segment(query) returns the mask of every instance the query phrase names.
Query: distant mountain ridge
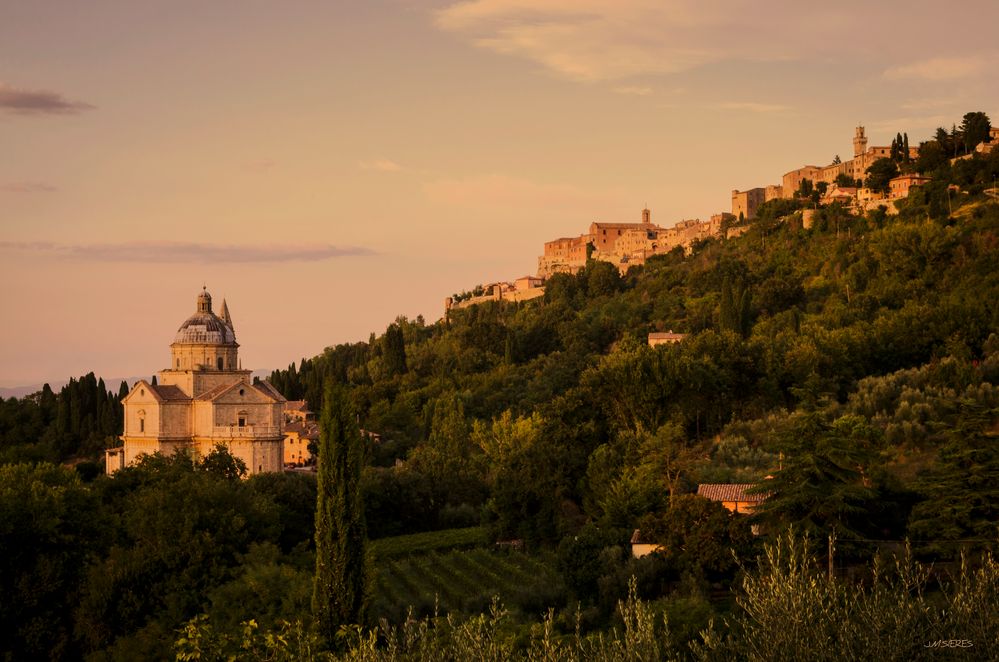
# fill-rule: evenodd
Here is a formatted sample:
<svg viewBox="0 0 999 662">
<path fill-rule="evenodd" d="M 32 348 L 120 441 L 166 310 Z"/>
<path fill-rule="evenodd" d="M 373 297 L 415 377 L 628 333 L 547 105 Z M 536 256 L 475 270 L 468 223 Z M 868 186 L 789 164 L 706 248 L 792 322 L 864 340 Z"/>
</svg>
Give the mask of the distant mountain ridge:
<svg viewBox="0 0 999 662">
<path fill-rule="evenodd" d="M 57 392 L 69 382 L 69 378 L 61 380 L 37 383 L 28 385 L 9 387 L 0 387 L 0 397 L 7 399 L 12 397 L 19 398 L 41 391 L 46 382 L 53 391 Z M 106 386 L 110 390 L 117 392 L 118 387 L 122 381 L 126 381 L 130 386 L 140 379 L 151 379 L 152 374 L 135 376 L 103 378 Z M 264 379 L 271 375 L 272 369 L 259 369 L 252 372 L 252 376 Z"/>
</svg>

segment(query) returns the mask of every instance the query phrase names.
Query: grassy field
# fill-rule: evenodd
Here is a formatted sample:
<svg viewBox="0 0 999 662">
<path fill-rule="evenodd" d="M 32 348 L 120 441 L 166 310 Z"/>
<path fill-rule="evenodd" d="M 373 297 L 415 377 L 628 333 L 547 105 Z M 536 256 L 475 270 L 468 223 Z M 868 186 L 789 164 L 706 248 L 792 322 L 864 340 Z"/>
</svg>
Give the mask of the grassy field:
<svg viewBox="0 0 999 662">
<path fill-rule="evenodd" d="M 487 545 L 485 530 L 481 526 L 419 533 L 378 539 L 371 541 L 370 546 L 371 551 L 377 562 L 399 557 L 419 554 L 435 551 L 479 547 Z"/>
<path fill-rule="evenodd" d="M 565 589 L 551 556 L 536 556 L 513 550 L 487 548 L 480 531 L 461 529 L 447 531 L 373 541 L 376 577 L 375 592 L 372 602 L 373 615 L 394 622 L 403 620 L 411 606 L 415 616 L 455 613 L 467 614 L 487 611 L 493 596 L 498 596 L 506 608 L 533 615 L 542 611 L 549 605 L 564 601 Z"/>
</svg>

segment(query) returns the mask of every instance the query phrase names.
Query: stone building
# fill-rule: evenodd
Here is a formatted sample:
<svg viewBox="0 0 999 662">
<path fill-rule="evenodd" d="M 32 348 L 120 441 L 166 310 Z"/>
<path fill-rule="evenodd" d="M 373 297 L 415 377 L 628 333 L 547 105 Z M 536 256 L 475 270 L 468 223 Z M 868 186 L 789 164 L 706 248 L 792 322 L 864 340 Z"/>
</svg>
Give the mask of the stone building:
<svg viewBox="0 0 999 662">
<path fill-rule="evenodd" d="M 931 178 L 916 174 L 904 174 L 890 180 L 889 185 L 888 198 L 893 200 L 908 197 L 911 188 L 930 182 Z"/>
<path fill-rule="evenodd" d="M 857 126 L 853 140 L 854 155 L 852 159 L 838 163 L 833 163 L 823 167 L 808 165 L 784 174 L 781 193 L 784 198 L 793 198 L 795 193 L 799 188 L 802 180 L 807 178 L 814 183 L 825 182 L 830 185 L 834 184 L 839 175 L 845 175 L 854 180 L 865 178 L 867 169 L 878 159 L 891 157 L 891 146 L 869 146 L 864 126 Z M 910 147 L 910 158 L 918 158 L 918 147 Z"/>
<path fill-rule="evenodd" d="M 106 450 L 106 469 L 109 474 L 134 463 L 140 455 L 159 452 L 169 456 L 180 450 L 190 451 L 197 459 L 209 453 L 220 443 L 245 463 L 250 474 L 281 470 L 285 398 L 266 381 L 252 381 L 250 370 L 243 370 L 238 359 L 238 346 L 228 308 L 224 300 L 219 316 L 212 311 L 212 296 L 205 290 L 197 296 L 196 312 L 180 326 L 171 345 L 171 359 L 169 368 L 157 372 L 157 385 L 140 379 L 123 400 L 124 420 L 123 446 Z"/>
<path fill-rule="evenodd" d="M 596 221 L 590 225 L 589 232 L 578 237 L 561 238 L 545 243 L 543 255 L 538 259 L 538 276 L 548 277 L 556 273 L 577 273 L 585 267 L 588 258 L 612 263 L 624 274 L 631 266 L 642 265 L 650 256 L 668 253 L 679 246 L 689 251 L 695 241 L 722 236 L 723 225 L 737 218 L 725 212 L 714 215 L 708 222 L 695 219 L 681 221 L 668 229 L 651 223 L 651 210 L 643 209 L 638 223 Z M 446 310 L 456 304 L 445 304 Z"/>
<path fill-rule="evenodd" d="M 314 420 L 296 421 L 287 424 L 284 429 L 284 451 L 283 460 L 286 465 L 301 467 L 313 463 L 313 457 L 310 447 L 310 443 L 319 443 L 319 426 Z"/>
<path fill-rule="evenodd" d="M 758 187 L 744 191 L 732 190 L 732 215 L 743 220 L 747 220 L 755 218 L 758 207 L 766 201 L 766 189 Z"/>
<path fill-rule="evenodd" d="M 581 235 L 577 237 L 565 237 L 544 243 L 544 254 L 538 258 L 538 276 L 546 278 L 556 273 L 564 273 L 575 274 L 585 267 L 588 247 L 592 239 L 591 235 Z"/>
</svg>

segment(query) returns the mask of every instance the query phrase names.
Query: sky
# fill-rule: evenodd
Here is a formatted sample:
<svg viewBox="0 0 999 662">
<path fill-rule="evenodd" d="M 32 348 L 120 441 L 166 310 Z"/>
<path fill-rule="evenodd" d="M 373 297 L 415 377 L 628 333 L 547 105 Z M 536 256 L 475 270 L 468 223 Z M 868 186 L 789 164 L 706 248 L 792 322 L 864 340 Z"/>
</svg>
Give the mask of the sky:
<svg viewBox="0 0 999 662">
<path fill-rule="evenodd" d="M 312 1 L 232 0 L 0 0 L 0 387 L 54 381 L 92 371 L 105 376 L 147 375 L 166 366 L 173 333 L 192 312 L 201 286 L 229 304 L 245 368 L 276 368 L 382 331 L 399 315 L 439 320 L 447 295 L 534 272 L 544 240 L 581 234 L 592 221 L 637 221 L 646 204 L 660 226 L 729 210 L 731 190 L 778 183 L 784 171 L 851 155 L 854 126 L 864 123 L 872 144 L 888 144 L 896 132 L 907 131 L 913 144 L 979 109 L 999 121 L 999 3 L 989 0 L 932 1 L 836 2 L 817 7 L 787 0 L 418 0 Z"/>
</svg>

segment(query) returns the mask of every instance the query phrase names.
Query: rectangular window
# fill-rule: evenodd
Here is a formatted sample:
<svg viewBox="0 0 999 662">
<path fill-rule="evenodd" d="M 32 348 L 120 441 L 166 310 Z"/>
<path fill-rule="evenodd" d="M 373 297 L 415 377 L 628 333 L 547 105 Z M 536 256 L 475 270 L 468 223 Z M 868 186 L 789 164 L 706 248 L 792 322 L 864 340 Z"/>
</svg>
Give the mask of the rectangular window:
<svg viewBox="0 0 999 662">
<path fill-rule="evenodd" d="M 238 426 L 241 427 L 245 427 L 246 425 L 246 418 L 241 416 L 238 420 Z"/>
<path fill-rule="evenodd" d="M 139 419 L 139 430 L 140 432 L 144 432 L 144 419 Z"/>
</svg>

